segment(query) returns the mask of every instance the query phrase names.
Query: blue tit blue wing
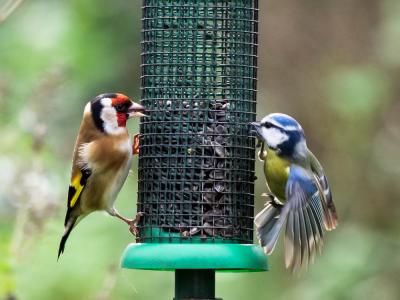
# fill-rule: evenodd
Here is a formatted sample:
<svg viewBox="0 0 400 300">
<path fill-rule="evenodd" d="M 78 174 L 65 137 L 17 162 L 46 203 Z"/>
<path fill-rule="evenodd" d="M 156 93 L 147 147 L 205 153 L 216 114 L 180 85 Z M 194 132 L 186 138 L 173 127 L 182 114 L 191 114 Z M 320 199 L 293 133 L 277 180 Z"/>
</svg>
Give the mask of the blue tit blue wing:
<svg viewBox="0 0 400 300">
<path fill-rule="evenodd" d="M 326 230 L 331 230 L 335 229 L 338 223 L 338 219 L 336 209 L 332 198 L 332 194 L 329 186 L 327 178 L 320 163 L 313 153 L 309 149 L 308 152 L 310 160 L 310 165 L 318 188 L 321 194 L 322 202 L 324 210 L 324 224 Z"/>
<path fill-rule="evenodd" d="M 290 168 L 289 178 L 286 187 L 286 197 L 287 201 L 282 211 L 286 210 L 287 217 L 284 242 L 285 254 L 285 265 L 293 271 L 295 271 L 303 265 L 308 265 L 308 263 L 313 261 L 317 251 L 321 251 L 323 244 L 323 238 L 324 210 L 320 193 L 316 183 L 315 182 L 312 173 L 301 167 L 293 164 Z"/>
</svg>

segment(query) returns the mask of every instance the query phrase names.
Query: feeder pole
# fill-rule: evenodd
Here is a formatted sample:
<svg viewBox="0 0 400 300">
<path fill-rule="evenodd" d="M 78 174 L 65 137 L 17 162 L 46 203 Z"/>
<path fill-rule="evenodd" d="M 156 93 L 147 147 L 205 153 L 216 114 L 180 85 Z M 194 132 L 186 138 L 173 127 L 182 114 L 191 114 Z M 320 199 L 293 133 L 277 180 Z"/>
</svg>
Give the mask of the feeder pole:
<svg viewBox="0 0 400 300">
<path fill-rule="evenodd" d="M 174 300 L 195 299 L 210 299 L 215 300 L 215 270 L 211 269 L 198 270 L 184 269 L 180 269 L 175 271 L 175 296 Z"/>
</svg>

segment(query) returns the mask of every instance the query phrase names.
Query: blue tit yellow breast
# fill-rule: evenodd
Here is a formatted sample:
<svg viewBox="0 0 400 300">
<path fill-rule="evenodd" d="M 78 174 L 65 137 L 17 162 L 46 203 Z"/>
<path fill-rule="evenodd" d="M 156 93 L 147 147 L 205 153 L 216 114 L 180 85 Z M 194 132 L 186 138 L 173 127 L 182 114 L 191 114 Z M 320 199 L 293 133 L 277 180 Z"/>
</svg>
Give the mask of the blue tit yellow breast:
<svg viewBox="0 0 400 300">
<path fill-rule="evenodd" d="M 289 176 L 290 166 L 290 161 L 284 158 L 278 156 L 274 150 L 268 148 L 266 159 L 264 165 L 264 171 L 268 186 L 271 192 L 280 200 L 285 201 L 285 189 L 287 181 Z"/>
</svg>

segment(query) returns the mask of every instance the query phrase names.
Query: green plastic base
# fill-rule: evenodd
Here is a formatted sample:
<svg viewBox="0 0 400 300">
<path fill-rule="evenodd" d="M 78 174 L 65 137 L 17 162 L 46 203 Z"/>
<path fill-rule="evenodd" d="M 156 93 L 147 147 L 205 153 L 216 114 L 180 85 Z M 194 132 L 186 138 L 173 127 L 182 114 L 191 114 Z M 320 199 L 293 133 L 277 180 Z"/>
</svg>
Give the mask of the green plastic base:
<svg viewBox="0 0 400 300">
<path fill-rule="evenodd" d="M 121 265 L 123 268 L 149 270 L 165 270 L 188 269 L 214 269 L 220 271 L 247 272 L 259 272 L 268 270 L 267 258 L 260 246 L 248 244 L 218 244 L 206 243 L 202 244 L 196 243 L 190 244 L 168 243 L 139 243 L 137 244 L 130 244 L 123 253 Z"/>
</svg>

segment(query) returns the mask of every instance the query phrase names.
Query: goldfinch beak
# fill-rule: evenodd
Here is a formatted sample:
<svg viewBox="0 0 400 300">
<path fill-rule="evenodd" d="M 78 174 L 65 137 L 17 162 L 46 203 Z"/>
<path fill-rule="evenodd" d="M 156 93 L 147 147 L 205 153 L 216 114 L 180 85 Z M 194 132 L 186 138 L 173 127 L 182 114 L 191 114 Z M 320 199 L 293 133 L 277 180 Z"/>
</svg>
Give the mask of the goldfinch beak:
<svg viewBox="0 0 400 300">
<path fill-rule="evenodd" d="M 145 108 L 141 105 L 137 103 L 133 102 L 132 101 L 132 105 L 129 107 L 128 112 L 129 118 L 136 117 L 144 117 L 146 116 L 145 112 Z"/>
</svg>

